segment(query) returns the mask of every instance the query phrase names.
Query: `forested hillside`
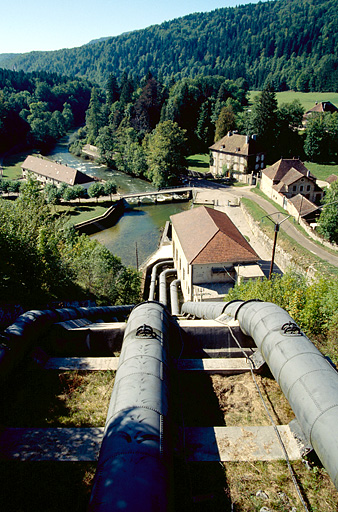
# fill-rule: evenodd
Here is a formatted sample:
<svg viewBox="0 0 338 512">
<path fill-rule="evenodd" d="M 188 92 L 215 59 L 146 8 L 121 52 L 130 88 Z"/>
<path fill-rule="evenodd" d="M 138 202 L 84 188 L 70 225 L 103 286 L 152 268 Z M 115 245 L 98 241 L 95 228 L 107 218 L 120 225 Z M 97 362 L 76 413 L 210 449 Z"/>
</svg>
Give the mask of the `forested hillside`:
<svg viewBox="0 0 338 512">
<path fill-rule="evenodd" d="M 269 82 L 278 90 L 293 89 L 299 90 L 338 91 L 338 0 L 276 0 L 230 8 L 219 9 L 209 13 L 198 13 L 141 30 L 80 47 L 52 52 L 35 52 L 14 56 L 0 56 L 0 66 L 28 71 L 42 70 L 85 77 L 101 84 L 105 83 L 112 72 L 118 79 L 125 72 L 133 78 L 142 77 L 149 71 L 169 83 L 170 78 L 176 81 L 181 78 L 199 75 L 220 75 L 233 80 L 244 76 L 250 88 L 261 89 Z"/>
<path fill-rule="evenodd" d="M 90 87 L 87 81 L 79 78 L 71 79 L 65 76 L 43 72 L 25 73 L 21 71 L 16 72 L 0 68 L 0 154 L 16 147 L 17 151 L 30 147 L 42 150 L 46 150 L 70 129 L 84 123 L 86 110 L 88 106 L 90 97 Z"/>
</svg>

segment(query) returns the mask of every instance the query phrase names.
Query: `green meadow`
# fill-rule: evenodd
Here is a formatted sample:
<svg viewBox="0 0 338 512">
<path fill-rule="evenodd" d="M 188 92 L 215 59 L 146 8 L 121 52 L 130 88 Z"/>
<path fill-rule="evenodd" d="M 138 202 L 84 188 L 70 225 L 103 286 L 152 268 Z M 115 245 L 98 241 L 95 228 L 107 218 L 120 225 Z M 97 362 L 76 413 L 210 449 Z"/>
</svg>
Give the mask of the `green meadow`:
<svg viewBox="0 0 338 512">
<path fill-rule="evenodd" d="M 298 99 L 306 111 L 313 107 L 315 104 L 315 102 L 320 102 L 329 101 L 338 107 L 338 92 L 307 92 L 309 93 L 290 91 L 285 91 L 281 92 L 277 92 L 276 95 L 279 106 L 283 103 L 290 103 L 295 100 Z M 250 91 L 249 100 L 251 104 L 253 100 L 261 91 Z"/>
</svg>

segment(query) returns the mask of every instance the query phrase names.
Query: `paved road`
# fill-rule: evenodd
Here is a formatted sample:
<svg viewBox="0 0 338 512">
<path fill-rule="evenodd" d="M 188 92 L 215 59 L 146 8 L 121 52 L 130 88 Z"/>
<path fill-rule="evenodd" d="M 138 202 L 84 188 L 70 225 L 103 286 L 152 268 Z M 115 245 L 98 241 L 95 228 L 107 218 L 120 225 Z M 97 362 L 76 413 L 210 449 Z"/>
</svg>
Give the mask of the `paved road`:
<svg viewBox="0 0 338 512">
<path fill-rule="evenodd" d="M 338 255 L 335 255 L 325 249 L 324 246 L 320 246 L 301 233 L 295 226 L 293 220 L 287 220 L 281 224 L 280 229 L 287 233 L 292 238 L 303 247 L 317 256 L 333 265 L 338 267 Z M 239 193 L 242 197 L 246 197 L 256 202 L 260 206 L 269 214 L 276 212 L 278 210 L 269 202 L 248 189 L 242 189 Z M 279 222 L 282 218 L 282 215 L 279 220 Z M 278 217 L 276 215 L 272 218 Z"/>
<path fill-rule="evenodd" d="M 244 197 L 256 202 L 260 206 L 269 214 L 279 211 L 271 203 L 255 193 L 251 191 L 251 187 L 232 187 L 220 186 L 213 183 L 200 180 L 198 186 L 202 188 L 199 193 L 199 197 L 211 200 L 216 200 L 214 201 L 225 208 L 229 201 L 233 203 L 239 198 Z M 284 231 L 299 244 L 323 260 L 337 267 L 338 267 L 338 255 L 333 254 L 317 244 L 301 233 L 294 225 L 294 220 L 287 220 L 281 224 L 280 229 Z M 231 212 L 236 209 L 232 208 L 227 211 L 231 219 Z M 250 240 L 251 245 L 255 248 L 252 240 Z M 282 220 L 283 216 L 281 215 L 278 221 Z M 259 250 L 255 249 L 258 254 L 260 254 Z M 278 219 L 277 215 L 272 218 Z M 238 222 L 241 222 L 239 215 Z M 243 223 L 240 227 L 244 228 Z"/>
</svg>

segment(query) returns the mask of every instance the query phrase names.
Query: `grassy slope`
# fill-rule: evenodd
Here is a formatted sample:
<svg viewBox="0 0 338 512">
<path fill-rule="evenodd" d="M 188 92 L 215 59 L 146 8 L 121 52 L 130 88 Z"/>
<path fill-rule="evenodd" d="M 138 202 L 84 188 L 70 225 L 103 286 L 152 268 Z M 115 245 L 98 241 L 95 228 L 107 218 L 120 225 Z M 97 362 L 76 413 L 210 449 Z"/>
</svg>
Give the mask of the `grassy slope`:
<svg viewBox="0 0 338 512">
<path fill-rule="evenodd" d="M 283 92 L 277 92 L 276 95 L 279 106 L 283 103 L 290 103 L 296 99 L 300 101 L 305 110 L 308 110 L 314 106 L 316 102 L 329 101 L 338 107 L 338 93 L 330 92 L 311 92 L 307 93 L 291 91 L 285 91 Z M 255 96 L 257 96 L 261 91 L 250 91 L 250 102 L 252 102 Z"/>
</svg>

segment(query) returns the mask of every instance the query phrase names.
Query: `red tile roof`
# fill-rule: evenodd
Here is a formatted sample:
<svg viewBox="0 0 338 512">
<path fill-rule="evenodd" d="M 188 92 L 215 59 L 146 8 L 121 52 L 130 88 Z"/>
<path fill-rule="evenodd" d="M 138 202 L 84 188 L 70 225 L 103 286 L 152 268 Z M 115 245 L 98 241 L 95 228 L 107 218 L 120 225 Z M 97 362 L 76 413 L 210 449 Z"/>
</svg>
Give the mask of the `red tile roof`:
<svg viewBox="0 0 338 512">
<path fill-rule="evenodd" d="M 313 203 L 304 196 L 301 194 L 297 194 L 297 195 L 290 199 L 289 200 L 295 207 L 301 216 L 305 216 L 317 210 L 318 210 L 318 206 Z"/>
<path fill-rule="evenodd" d="M 212 151 L 217 151 L 223 153 L 228 153 L 245 156 L 253 155 L 257 153 L 262 151 L 259 144 L 256 140 L 251 137 L 244 135 L 236 134 L 238 133 L 229 132 L 229 133 L 209 148 Z"/>
<path fill-rule="evenodd" d="M 334 175 L 336 174 L 331 174 L 326 180 L 327 183 L 331 184 L 336 181 L 338 180 L 338 176 Z"/>
<path fill-rule="evenodd" d="M 180 241 L 182 248 L 187 259 L 190 264 L 211 264 L 249 262 L 259 261 L 259 257 L 250 245 L 225 213 L 202 206 L 171 216 L 170 219 Z"/>
</svg>

